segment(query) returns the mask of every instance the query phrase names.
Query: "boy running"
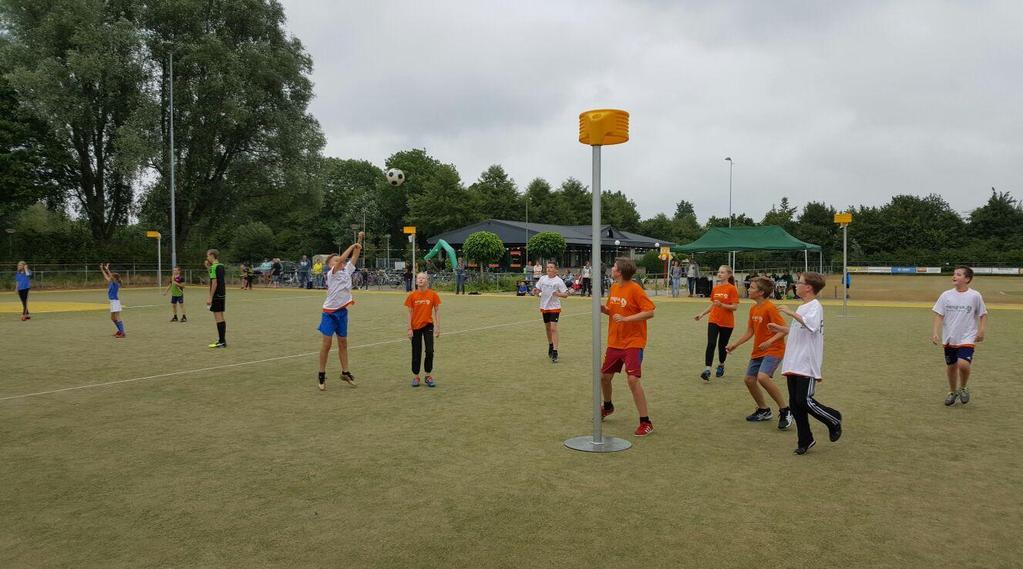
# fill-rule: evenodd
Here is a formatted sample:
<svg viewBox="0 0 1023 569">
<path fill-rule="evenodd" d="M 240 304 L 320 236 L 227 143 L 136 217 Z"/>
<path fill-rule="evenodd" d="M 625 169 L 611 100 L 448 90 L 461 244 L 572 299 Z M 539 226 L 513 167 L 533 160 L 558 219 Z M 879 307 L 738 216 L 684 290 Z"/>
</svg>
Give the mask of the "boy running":
<svg viewBox="0 0 1023 569">
<path fill-rule="evenodd" d="M 970 393 L 966 385 L 970 376 L 975 344 L 984 341 L 987 318 L 987 310 L 981 294 L 969 287 L 973 277 L 972 267 L 957 266 L 954 271 L 952 280 L 955 288 L 946 291 L 940 296 L 933 308 L 934 315 L 931 341 L 937 345 L 943 345 L 948 383 L 950 390 L 945 400 L 945 406 L 953 406 L 957 398 L 965 405 L 970 401 Z"/>
<path fill-rule="evenodd" d="M 226 324 L 224 316 L 226 305 L 226 287 L 224 266 L 219 261 L 219 251 L 215 249 L 208 249 L 206 263 L 209 268 L 209 275 L 210 281 L 207 305 L 214 316 L 218 333 L 218 341 L 208 344 L 208 348 L 226 348 Z"/>
<path fill-rule="evenodd" d="M 842 417 L 841 413 L 820 403 L 814 399 L 815 383 L 822 381 L 821 371 L 823 356 L 824 330 L 823 307 L 816 297 L 826 284 L 823 275 L 813 272 L 802 273 L 796 284 L 796 293 L 803 302 L 794 313 L 785 306 L 779 310 L 794 319 L 790 327 L 770 322 L 767 327 L 773 332 L 780 332 L 789 336 L 782 366 L 783 373 L 787 378 L 790 403 L 797 427 L 798 441 L 794 454 L 803 455 L 816 444 L 810 428 L 808 414 L 827 425 L 831 442 L 838 441 L 842 434 Z"/>
<path fill-rule="evenodd" d="M 356 270 L 355 264 L 362 250 L 363 232 L 359 232 L 356 242 L 339 255 L 333 254 L 328 257 L 324 274 L 327 296 L 322 307 L 321 320 L 318 329 L 323 337 L 319 357 L 318 383 L 320 391 L 325 390 L 326 366 L 334 335 L 337 335 L 338 353 L 342 372 L 340 379 L 352 387 L 356 386 L 354 377 L 349 370 L 347 335 L 348 321 L 348 306 L 354 303 L 352 295 L 352 276 Z"/>
<path fill-rule="evenodd" d="M 181 317 L 180 322 L 187 322 L 187 317 L 185 313 L 184 294 L 184 278 L 182 277 L 180 267 L 174 267 L 169 285 L 165 289 L 162 294 L 164 297 L 169 291 L 171 294 L 171 303 L 173 316 L 170 322 L 178 322 L 177 308 L 180 303 L 181 309 Z"/>
<path fill-rule="evenodd" d="M 534 293 L 539 295 L 541 313 L 548 341 L 548 356 L 553 363 L 558 363 L 558 325 L 561 309 L 561 299 L 569 296 L 568 289 L 561 277 L 557 275 L 557 266 L 553 261 L 546 264 L 546 270 L 547 274 L 539 278 L 534 286 Z"/>
<path fill-rule="evenodd" d="M 426 373 L 425 382 L 428 387 L 433 388 L 436 384 L 431 374 L 433 366 L 434 346 L 434 338 L 440 336 L 439 323 L 439 308 L 441 300 L 435 291 L 429 288 L 429 279 L 427 273 L 421 271 L 416 278 L 416 290 L 409 293 L 404 303 L 409 312 L 409 317 L 407 333 L 412 343 L 412 356 L 411 365 L 413 376 L 411 387 L 418 387 L 420 383 L 420 365 L 425 342 L 425 362 L 424 369 Z"/>
<path fill-rule="evenodd" d="M 772 413 L 763 396 L 763 391 L 767 392 L 779 407 L 779 419 L 778 428 L 784 430 L 790 427 L 793 421 L 791 412 L 779 388 L 772 380 L 775 371 L 780 364 L 785 353 L 784 333 L 773 332 L 768 328 L 768 324 L 784 325 L 785 322 L 778 309 L 768 298 L 774 288 L 774 282 L 765 277 L 752 277 L 747 295 L 756 303 L 750 310 L 747 330 L 744 335 L 725 348 L 730 353 L 753 337 L 754 345 L 744 381 L 758 408 L 745 419 L 752 422 L 772 420 Z"/>
<path fill-rule="evenodd" d="M 108 283 L 108 299 L 110 303 L 110 311 L 111 319 L 117 330 L 113 337 L 118 338 L 125 338 L 124 325 L 120 315 L 122 308 L 119 298 L 119 290 L 121 286 L 121 279 L 119 274 L 110 272 L 109 267 L 109 263 L 104 264 L 100 263 L 101 272 Z"/>
<path fill-rule="evenodd" d="M 655 307 L 641 287 L 631 280 L 636 270 L 636 265 L 632 260 L 621 258 L 616 260 L 612 268 L 613 283 L 610 288 L 608 298 L 601 311 L 609 316 L 607 347 L 601 373 L 601 385 L 603 397 L 602 419 L 615 412 L 612 400 L 612 382 L 614 375 L 625 368 L 628 384 L 638 412 L 640 421 L 634 436 L 646 436 L 652 432 L 653 426 L 648 414 L 647 401 L 640 381 L 642 373 L 641 366 L 647 338 L 647 320 L 653 318 Z"/>
</svg>

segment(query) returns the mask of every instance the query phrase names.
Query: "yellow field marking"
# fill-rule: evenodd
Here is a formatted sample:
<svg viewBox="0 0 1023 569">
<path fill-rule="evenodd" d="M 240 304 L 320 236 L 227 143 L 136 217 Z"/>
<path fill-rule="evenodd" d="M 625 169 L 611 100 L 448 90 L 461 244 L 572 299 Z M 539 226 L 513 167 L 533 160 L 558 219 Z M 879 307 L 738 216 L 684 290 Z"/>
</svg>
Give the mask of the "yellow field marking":
<svg viewBox="0 0 1023 569">
<path fill-rule="evenodd" d="M 29 301 L 29 309 L 31 313 L 44 313 L 67 312 L 90 311 L 109 310 L 109 303 L 70 302 L 46 301 L 42 302 L 36 301 Z M 22 306 L 20 302 L 0 302 L 0 313 L 22 314 Z"/>
</svg>

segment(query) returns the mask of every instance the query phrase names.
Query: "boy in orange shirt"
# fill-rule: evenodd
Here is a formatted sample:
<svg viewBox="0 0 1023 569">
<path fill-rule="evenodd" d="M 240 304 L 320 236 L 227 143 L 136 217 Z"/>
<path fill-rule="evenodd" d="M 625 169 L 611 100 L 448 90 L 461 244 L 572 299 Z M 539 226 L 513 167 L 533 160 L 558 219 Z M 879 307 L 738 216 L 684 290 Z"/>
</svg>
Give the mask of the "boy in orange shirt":
<svg viewBox="0 0 1023 569">
<path fill-rule="evenodd" d="M 435 388 L 436 384 L 431 374 L 433 366 L 434 346 L 434 338 L 440 336 L 439 325 L 439 308 L 441 301 L 436 292 L 429 288 L 429 277 L 424 271 L 416 276 L 416 289 L 409 293 L 404 303 L 409 312 L 408 336 L 412 342 L 412 372 L 414 376 L 411 383 L 411 387 L 418 387 L 420 383 L 420 362 L 425 342 L 425 362 L 424 369 L 426 373 L 425 382 L 428 387 Z"/>
<path fill-rule="evenodd" d="M 784 333 L 773 333 L 767 326 L 772 323 L 783 326 L 785 322 L 778 309 L 768 298 L 775 287 L 774 282 L 766 277 L 755 277 L 750 280 L 749 296 L 756 304 L 750 309 L 747 332 L 740 338 L 725 348 L 729 354 L 752 337 L 755 343 L 745 377 L 746 386 L 757 405 L 756 411 L 746 418 L 747 422 L 766 421 L 772 419 L 772 413 L 763 396 L 764 389 L 779 406 L 779 418 L 778 429 L 784 430 L 790 427 L 793 421 L 791 413 L 780 390 L 772 379 L 774 372 L 781 363 L 785 353 Z"/>
<path fill-rule="evenodd" d="M 609 315 L 607 347 L 601 377 L 603 400 L 602 419 L 615 411 L 612 402 L 612 380 L 615 374 L 625 368 L 628 384 L 640 417 L 640 423 L 635 432 L 635 436 L 646 436 L 654 429 L 648 414 L 647 401 L 640 381 L 643 352 L 647 339 L 647 321 L 654 316 L 655 307 L 642 288 L 631 280 L 636 270 L 636 264 L 628 259 L 617 259 L 611 270 L 614 283 L 610 288 L 606 304 L 600 308 L 603 313 Z"/>
<path fill-rule="evenodd" d="M 713 288 L 710 298 L 711 306 L 693 318 L 698 321 L 703 317 L 710 313 L 708 321 L 708 337 L 705 355 L 705 368 L 700 377 L 705 381 L 709 381 L 713 362 L 715 346 L 717 347 L 719 362 L 715 374 L 718 378 L 723 377 L 725 370 L 724 365 L 727 355 L 726 347 L 734 328 L 734 313 L 739 305 L 739 294 L 735 284 L 732 268 L 727 265 L 721 265 L 717 273 L 718 284 Z"/>
</svg>

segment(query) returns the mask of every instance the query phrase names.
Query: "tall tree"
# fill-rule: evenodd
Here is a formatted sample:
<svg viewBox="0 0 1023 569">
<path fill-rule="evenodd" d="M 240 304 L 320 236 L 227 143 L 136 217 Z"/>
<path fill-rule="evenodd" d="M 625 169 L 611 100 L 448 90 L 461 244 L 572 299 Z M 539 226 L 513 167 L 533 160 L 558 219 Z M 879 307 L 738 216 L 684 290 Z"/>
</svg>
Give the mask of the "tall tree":
<svg viewBox="0 0 1023 569">
<path fill-rule="evenodd" d="M 561 185 L 557 193 L 569 215 L 563 223 L 569 225 L 584 225 L 591 223 L 592 211 L 592 195 L 587 186 L 575 178 L 568 177 Z"/>
<path fill-rule="evenodd" d="M 462 186 L 455 166 L 446 164 L 436 170 L 433 175 L 423 181 L 423 191 L 409 198 L 409 210 L 406 218 L 409 224 L 417 227 L 417 236 L 423 240 L 431 236 L 477 222 L 483 218 L 470 194 Z"/>
<path fill-rule="evenodd" d="M 7 76 L 23 109 L 45 124 L 50 132 L 45 151 L 59 166 L 52 179 L 87 219 L 93 236 L 99 241 L 109 241 L 118 226 L 128 221 L 142 169 L 154 150 L 153 136 L 158 117 L 143 31 L 139 25 L 140 3 L 133 0 L 113 0 L 105 2 L 83 2 L 79 0 L 6 0 L 0 3 L 0 25 L 10 33 L 10 50 L 5 53 L 13 68 Z"/>
<path fill-rule="evenodd" d="M 472 194 L 482 215 L 486 218 L 516 220 L 524 216 L 515 183 L 500 165 L 494 164 L 482 173 L 477 181 L 469 187 L 469 193 Z"/>
<path fill-rule="evenodd" d="M 601 214 L 603 224 L 610 224 L 621 230 L 630 231 L 635 231 L 639 230 L 640 216 L 636 208 L 636 204 L 621 191 L 601 192 Z"/>
<path fill-rule="evenodd" d="M 999 192 L 993 187 L 992 192 L 986 204 L 973 210 L 970 215 L 969 226 L 971 235 L 1003 240 L 1023 237 L 1023 206 L 1014 198 L 1010 192 Z"/>
</svg>

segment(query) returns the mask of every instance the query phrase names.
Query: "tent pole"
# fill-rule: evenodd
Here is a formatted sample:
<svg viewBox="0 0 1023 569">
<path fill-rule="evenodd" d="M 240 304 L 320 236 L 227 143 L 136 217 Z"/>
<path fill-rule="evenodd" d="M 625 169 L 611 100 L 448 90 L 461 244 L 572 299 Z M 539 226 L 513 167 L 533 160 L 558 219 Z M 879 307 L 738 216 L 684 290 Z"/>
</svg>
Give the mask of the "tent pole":
<svg viewBox="0 0 1023 569">
<path fill-rule="evenodd" d="M 807 249 L 804 249 L 804 272 L 808 272 L 808 254 Z"/>
</svg>

